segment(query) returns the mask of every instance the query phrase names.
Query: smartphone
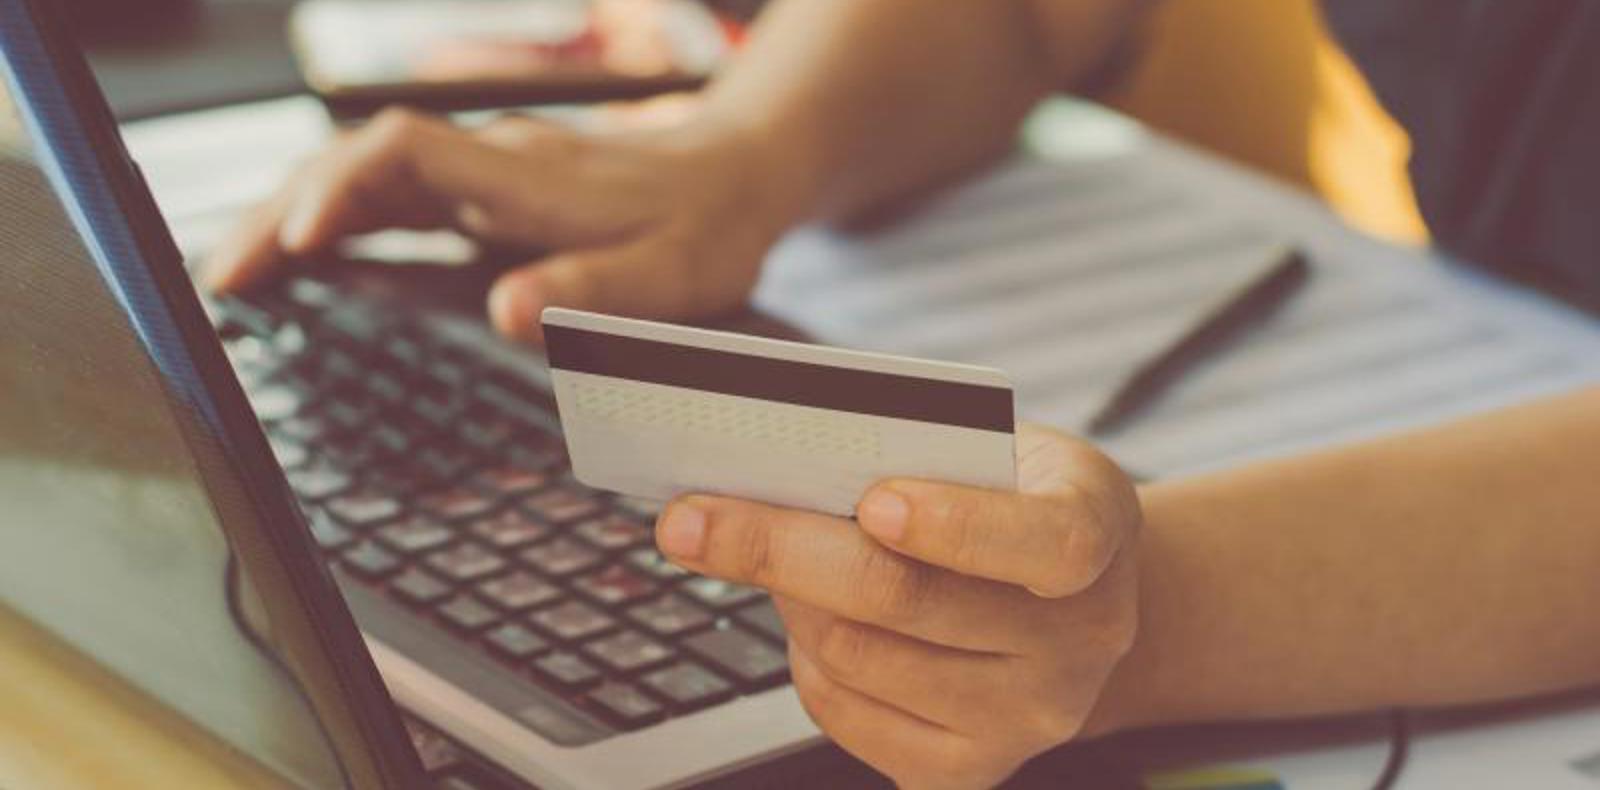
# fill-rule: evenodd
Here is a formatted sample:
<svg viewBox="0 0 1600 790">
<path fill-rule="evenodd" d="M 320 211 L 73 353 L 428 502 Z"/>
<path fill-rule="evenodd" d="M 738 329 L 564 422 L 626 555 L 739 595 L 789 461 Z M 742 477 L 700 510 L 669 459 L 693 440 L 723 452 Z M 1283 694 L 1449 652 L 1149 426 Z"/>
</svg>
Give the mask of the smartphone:
<svg viewBox="0 0 1600 790">
<path fill-rule="evenodd" d="M 694 0 L 308 0 L 297 6 L 290 19 L 290 40 L 307 84 L 341 117 L 364 116 L 393 103 L 446 112 L 450 111 L 640 97 L 701 86 L 732 54 L 744 35 L 743 23 Z"/>
</svg>

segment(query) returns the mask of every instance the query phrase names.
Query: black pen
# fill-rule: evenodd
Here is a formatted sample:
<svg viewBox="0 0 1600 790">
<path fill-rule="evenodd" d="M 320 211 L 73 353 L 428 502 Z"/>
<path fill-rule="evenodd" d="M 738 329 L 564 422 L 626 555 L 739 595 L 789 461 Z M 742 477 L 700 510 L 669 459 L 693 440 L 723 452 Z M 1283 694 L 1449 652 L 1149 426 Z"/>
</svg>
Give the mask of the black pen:
<svg viewBox="0 0 1600 790">
<path fill-rule="evenodd" d="M 1290 247 L 1284 249 L 1275 265 L 1224 303 L 1222 307 L 1208 316 L 1165 351 L 1139 367 L 1118 389 L 1108 402 L 1089 423 L 1089 433 L 1098 437 L 1113 432 L 1177 381 L 1190 367 L 1221 348 L 1244 331 L 1260 322 L 1280 308 L 1308 280 L 1309 266 L 1303 251 Z"/>
</svg>

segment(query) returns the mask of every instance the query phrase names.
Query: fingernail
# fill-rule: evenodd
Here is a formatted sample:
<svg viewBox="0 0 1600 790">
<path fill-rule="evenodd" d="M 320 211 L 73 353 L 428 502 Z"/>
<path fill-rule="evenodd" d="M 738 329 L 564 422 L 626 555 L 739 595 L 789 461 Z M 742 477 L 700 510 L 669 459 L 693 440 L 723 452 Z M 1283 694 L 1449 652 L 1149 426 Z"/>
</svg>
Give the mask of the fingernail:
<svg viewBox="0 0 1600 790">
<path fill-rule="evenodd" d="M 910 510 L 910 504 L 904 496 L 889 489 L 879 488 L 869 493 L 857 506 L 857 518 L 862 528 L 879 539 L 891 542 L 898 542 L 904 537 L 908 526 Z"/>
<path fill-rule="evenodd" d="M 519 340 L 532 340 L 537 338 L 540 327 L 539 301 L 532 292 L 532 282 L 525 278 L 511 278 L 497 283 L 490 292 L 489 307 L 491 321 L 502 334 Z"/>
<path fill-rule="evenodd" d="M 706 542 L 707 520 L 706 515 L 703 511 L 688 505 L 679 504 L 669 508 L 663 517 L 658 537 L 659 548 L 667 555 L 681 559 L 692 560 L 699 558 L 703 551 Z"/>
</svg>

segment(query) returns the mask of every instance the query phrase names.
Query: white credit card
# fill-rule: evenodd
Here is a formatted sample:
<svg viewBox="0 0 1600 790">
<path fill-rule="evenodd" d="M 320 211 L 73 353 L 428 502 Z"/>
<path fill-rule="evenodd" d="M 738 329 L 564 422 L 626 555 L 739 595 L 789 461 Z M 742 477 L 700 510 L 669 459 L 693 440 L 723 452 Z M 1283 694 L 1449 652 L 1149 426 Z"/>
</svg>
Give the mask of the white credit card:
<svg viewBox="0 0 1600 790">
<path fill-rule="evenodd" d="M 839 515 L 851 515 L 860 496 L 876 481 L 891 477 L 912 477 L 1002 489 L 1015 488 L 1014 397 L 1008 378 L 992 369 L 861 352 L 616 317 L 549 307 L 542 316 L 554 387 L 574 475 L 584 485 L 660 502 L 690 492 L 726 495 Z"/>
</svg>

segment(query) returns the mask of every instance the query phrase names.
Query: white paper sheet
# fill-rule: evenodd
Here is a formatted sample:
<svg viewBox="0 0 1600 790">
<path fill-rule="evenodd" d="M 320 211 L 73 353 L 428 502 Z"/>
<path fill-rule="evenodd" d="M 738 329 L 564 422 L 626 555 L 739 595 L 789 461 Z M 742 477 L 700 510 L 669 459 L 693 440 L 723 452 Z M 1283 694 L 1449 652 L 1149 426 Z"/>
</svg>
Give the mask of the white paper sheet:
<svg viewBox="0 0 1600 790">
<path fill-rule="evenodd" d="M 945 193 L 887 232 L 855 237 L 812 229 L 795 234 L 774 255 L 758 298 L 763 307 L 835 343 L 996 366 L 1013 374 L 1022 416 L 1078 430 L 1134 368 L 1168 344 L 1256 272 L 1276 244 L 1286 239 L 1306 248 L 1314 265 L 1311 283 L 1262 329 L 1197 369 L 1107 445 L 1125 464 L 1148 475 L 1180 474 L 1423 424 L 1600 380 L 1600 323 L 1534 297 L 1477 282 L 1475 278 L 1426 254 L 1386 246 L 1350 230 L 1308 196 L 1144 132 L 1130 122 L 1081 105 L 1064 104 L 1036 118 L 1033 133 L 1046 139 L 1042 155 L 1010 162 L 973 184 Z"/>
</svg>

